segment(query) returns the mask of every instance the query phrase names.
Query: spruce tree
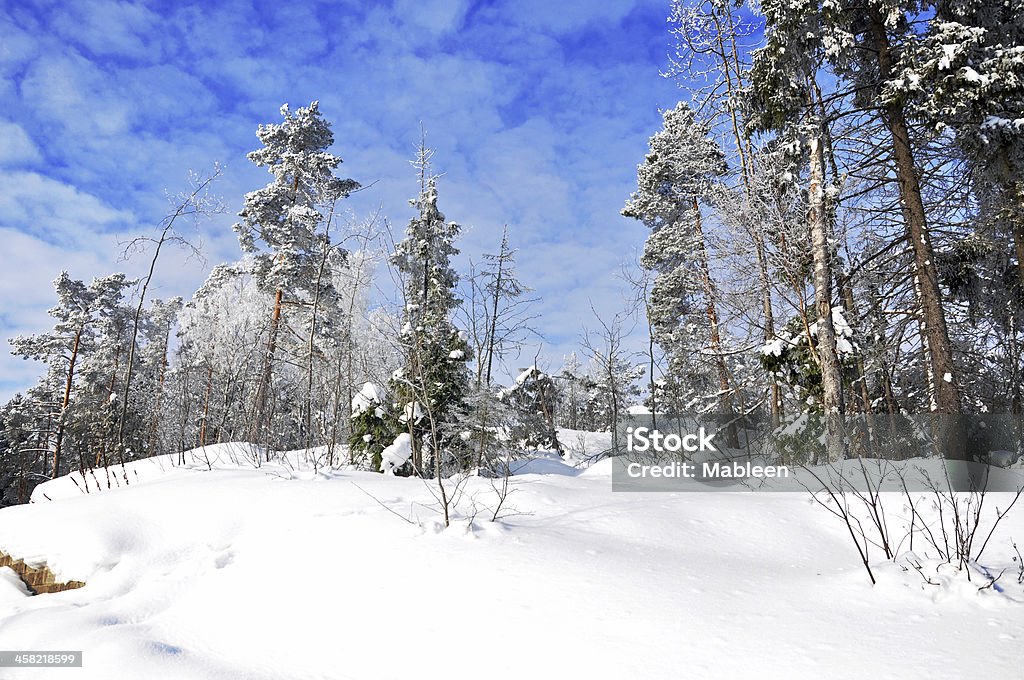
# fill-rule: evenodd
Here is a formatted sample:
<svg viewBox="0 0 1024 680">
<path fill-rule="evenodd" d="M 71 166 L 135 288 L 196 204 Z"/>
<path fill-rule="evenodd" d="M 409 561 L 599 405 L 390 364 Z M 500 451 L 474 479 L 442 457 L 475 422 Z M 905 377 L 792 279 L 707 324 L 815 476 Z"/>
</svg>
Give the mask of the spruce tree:
<svg viewBox="0 0 1024 680">
<path fill-rule="evenodd" d="M 412 466 L 415 473 L 421 475 L 438 474 L 447 463 L 442 457 L 453 456 L 460 468 L 470 466 L 467 443 L 459 436 L 458 425 L 468 389 L 470 350 L 465 333 L 460 332 L 452 322 L 452 314 L 461 302 L 456 293 L 458 278 L 450 259 L 459 252 L 453 243 L 461 229 L 457 223 L 448 221 L 438 208 L 437 177 L 431 174 L 431 151 L 421 142 L 415 165 L 419 171 L 420 191 L 413 204 L 417 212 L 406 228 L 405 237 L 397 246 L 392 260 L 404 280 L 403 326 L 400 335 L 405 355 L 404 365 L 393 376 L 391 390 L 396 400 L 399 426 L 413 436 Z"/>
<path fill-rule="evenodd" d="M 351 429 L 349 442 L 350 456 L 350 463 L 357 464 L 374 471 L 381 471 L 382 458 L 381 454 L 386 447 L 392 443 L 397 429 L 395 419 L 389 410 L 389 400 L 384 391 L 372 382 L 366 382 L 351 402 Z"/>
<path fill-rule="evenodd" d="M 553 450 L 562 453 L 562 446 L 558 438 L 555 426 L 555 412 L 559 397 L 557 386 L 551 376 L 541 371 L 534 365 L 522 370 L 510 387 L 502 391 L 503 400 L 513 409 L 516 415 L 515 420 L 510 429 L 509 436 L 516 445 L 531 449 Z"/>
</svg>

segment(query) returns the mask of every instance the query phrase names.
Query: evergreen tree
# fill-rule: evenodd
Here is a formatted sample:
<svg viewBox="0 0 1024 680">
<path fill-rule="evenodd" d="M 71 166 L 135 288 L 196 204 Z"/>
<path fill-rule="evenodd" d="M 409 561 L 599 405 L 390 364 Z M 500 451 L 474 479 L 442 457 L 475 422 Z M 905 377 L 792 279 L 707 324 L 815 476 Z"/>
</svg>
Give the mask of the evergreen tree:
<svg viewBox="0 0 1024 680">
<path fill-rule="evenodd" d="M 382 458 L 381 454 L 386 447 L 391 444 L 395 436 L 396 426 L 395 420 L 388 410 L 388 398 L 384 391 L 372 382 L 367 382 L 352 400 L 351 409 L 351 432 L 349 443 L 352 463 L 360 465 L 374 471 L 381 471 Z"/>
<path fill-rule="evenodd" d="M 328 231 L 336 202 L 359 187 L 354 180 L 337 178 L 334 173 L 343 160 L 327 150 L 335 141 L 329 124 L 320 113 L 318 101 L 292 112 L 287 104 L 281 107 L 282 123 L 259 126 L 257 135 L 264 147 L 248 154 L 249 159 L 259 167 L 266 167 L 274 179 L 264 188 L 247 194 L 239 223 L 235 227 L 243 251 L 253 254 L 254 271 L 260 284 L 275 295 L 268 334 L 266 356 L 256 393 L 252 426 L 254 433 L 267 426 L 267 402 L 285 303 L 310 306 L 320 293 L 319 287 L 329 285 L 330 279 L 323 277 L 321 264 L 324 254 L 332 251 Z M 269 252 L 262 251 L 257 242 L 261 241 L 269 248 Z"/>
<path fill-rule="evenodd" d="M 43 420 L 38 404 L 18 393 L 0 409 L 0 507 L 27 502 L 35 485 L 47 478 L 39 472 L 46 466 L 45 454 L 47 450 L 45 435 L 38 427 Z"/>
<path fill-rule="evenodd" d="M 710 125 L 697 120 L 695 113 L 683 102 L 663 114 L 663 130 L 652 136 L 645 160 L 638 167 L 638 187 L 622 211 L 623 215 L 640 220 L 651 229 L 641 260 L 641 266 L 656 273 L 648 307 L 654 338 L 669 358 L 669 375 L 701 380 L 711 402 L 727 413 L 732 411 L 730 377 L 723 353 L 722 330 L 717 307 L 717 286 L 712 275 L 700 204 L 709 197 L 714 187 L 727 172 L 724 154 L 710 135 Z M 693 357 L 709 356 L 711 361 L 704 376 L 693 375 Z"/>
<path fill-rule="evenodd" d="M 396 397 L 399 424 L 412 435 L 413 453 L 411 463 L 416 473 L 422 475 L 436 474 L 443 468 L 442 456 L 454 455 L 460 467 L 467 468 L 471 463 L 466 441 L 461 438 L 457 425 L 468 388 L 470 351 L 466 336 L 455 327 L 450 318 L 461 301 L 456 294 L 458 277 L 449 260 L 459 252 L 453 244 L 461 228 L 456 222 L 448 222 L 438 208 L 437 177 L 431 174 L 430 158 L 433 153 L 421 144 L 415 165 L 419 171 L 420 189 L 418 197 L 412 203 L 418 212 L 406 228 L 405 238 L 398 244 L 392 260 L 404 280 L 403 326 L 400 334 L 406 361 L 392 379 L 391 393 Z"/>
<path fill-rule="evenodd" d="M 512 386 L 502 392 L 503 400 L 514 410 L 516 417 L 508 435 L 514 444 L 532 449 L 542 449 L 562 452 L 562 446 L 558 439 L 554 417 L 559 394 L 556 385 L 552 377 L 541 371 L 534 365 L 520 372 Z"/>
<path fill-rule="evenodd" d="M 65 271 L 53 282 L 59 303 L 48 312 L 57 320 L 52 331 L 32 336 L 21 336 L 11 339 L 12 354 L 48 364 L 49 370 L 42 382 L 59 392 L 48 391 L 38 397 L 54 407 L 56 417 L 46 426 L 52 428 L 50 476 L 55 477 L 66 471 L 65 443 L 73 400 L 78 394 L 77 386 L 83 382 L 79 374 L 88 374 L 86 384 L 91 394 L 95 394 L 113 377 L 109 360 L 117 351 L 112 331 L 118 324 L 115 320 L 126 311 L 121 304 L 123 292 L 132 282 L 122 273 L 95 279 L 89 285 L 71 278 Z M 77 410 L 82 411 L 82 423 L 88 423 L 88 406 L 84 404 Z M 107 360 L 103 361 L 95 355 L 105 352 Z M 100 369 L 106 363 L 108 371 Z"/>
<path fill-rule="evenodd" d="M 976 196 L 981 204 L 983 217 L 996 232 L 1013 243 L 1017 262 L 1018 282 L 1024 282 L 1024 115 L 1024 24 L 1021 20 L 1022 4 L 1017 0 L 943 0 L 934 3 L 934 14 L 923 37 L 911 44 L 902 56 L 899 76 L 885 84 L 887 96 L 904 100 L 911 115 L 930 124 L 936 133 L 952 130 L 969 163 Z"/>
</svg>

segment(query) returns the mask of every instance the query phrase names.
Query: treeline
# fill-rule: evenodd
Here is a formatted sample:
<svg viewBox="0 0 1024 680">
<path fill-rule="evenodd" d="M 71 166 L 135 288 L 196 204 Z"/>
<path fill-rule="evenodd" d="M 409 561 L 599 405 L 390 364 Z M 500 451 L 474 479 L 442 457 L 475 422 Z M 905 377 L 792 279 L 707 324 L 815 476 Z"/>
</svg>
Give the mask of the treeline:
<svg viewBox="0 0 1024 680">
<path fill-rule="evenodd" d="M 57 300 L 52 331 L 11 340 L 13 354 L 40 362 L 46 367 L 37 384 L 0 409 L 0 502 L 26 502 L 37 483 L 73 470 L 81 471 L 84 489 L 130 483 L 122 464 L 147 456 L 174 454 L 213 443 L 241 441 L 254 444 L 251 463 L 258 464 L 280 451 L 299 449 L 312 466 L 348 466 L 431 477 L 457 470 L 496 471 L 512 454 L 533 448 L 562 450 L 554 429 L 559 423 L 587 429 L 608 429 L 636 388 L 609 391 L 599 342 L 588 351 L 594 360 L 587 370 L 572 356 L 561 376 L 551 376 L 530 365 L 507 387 L 494 380 L 505 360 L 516 357 L 533 330 L 528 288 L 516 277 L 515 254 L 505 230 L 495 250 L 461 279 L 451 264 L 460 227 L 440 213 L 430 150 L 423 144 L 415 161 L 419 191 L 402 241 L 392 244 L 386 226 L 345 216 L 340 203 L 360 185 L 337 174 L 342 159 L 328 151 L 335 139 L 316 102 L 293 111 L 284 106 L 281 123 L 259 126 L 260 147 L 248 158 L 273 176 L 267 186 L 246 195 L 235 229 L 245 256 L 238 262 L 216 266 L 192 299 L 151 300 L 145 295 L 152 279 L 160 274 L 160 253 L 175 247 L 192 248 L 180 230 L 182 220 L 203 218 L 224 211 L 211 189 L 220 171 L 193 180 L 153 237 L 142 237 L 128 246 L 149 256 L 148 276 L 133 281 L 121 273 L 84 283 L 63 272 L 54 283 Z M 376 302 L 386 274 L 397 282 L 403 297 L 395 308 Z"/>
<path fill-rule="evenodd" d="M 668 112 L 638 170 L 638 188 L 622 212 L 651 228 L 642 259 L 650 332 L 667 359 L 663 379 L 652 386 L 658 409 L 768 413 L 777 425 L 809 412 L 822 413 L 830 433 L 829 458 L 844 457 L 843 414 L 957 413 L 1021 413 L 1021 316 L 1024 276 L 1024 22 L 1021 2 L 903 2 L 899 0 L 817 3 L 674 0 L 670 19 L 677 48 L 671 69 L 690 96 Z M 946 455 L 964 454 L 951 440 Z"/>
<path fill-rule="evenodd" d="M 248 157 L 272 175 L 268 185 L 247 195 L 236 229 L 245 257 L 217 268 L 190 300 L 151 300 L 145 295 L 163 248 L 187 247 L 177 223 L 222 210 L 209 188 L 217 173 L 194 181 L 148 243 L 149 273 L 137 282 L 119 274 L 84 283 L 63 273 L 57 280 L 53 331 L 12 341 L 15 354 L 44 363 L 39 382 L 0 410 L 0 503 L 24 502 L 35 483 L 70 470 L 105 470 L 92 482 L 113 485 L 121 462 L 226 441 L 252 442 L 259 460 L 277 450 L 303 449 L 308 462 L 435 477 L 457 470 L 499 471 L 515 452 L 530 448 L 562 449 L 555 427 L 607 431 L 641 395 L 654 413 L 690 411 L 764 415 L 781 428 L 812 412 L 825 417 L 831 459 L 846 456 L 843 415 L 1021 413 L 1024 276 L 1024 29 L 1019 2 L 833 2 L 827 4 L 674 0 L 670 19 L 677 50 L 670 67 L 687 96 L 667 112 L 637 170 L 637 188 L 622 211 L 651 228 L 638 266 L 626 272 L 636 291 L 634 303 L 612 318 L 595 318 L 576 355 L 552 373 L 517 358 L 534 333 L 528 286 L 518 278 L 509 234 L 495 239 L 495 251 L 460 275 L 452 265 L 460 228 L 439 210 L 438 181 L 425 143 L 417 153 L 415 213 L 398 244 L 390 242 L 387 224 L 347 218 L 342 203 L 360 184 L 339 176 L 332 133 L 315 102 L 259 129 L 260 148 Z M 402 294 L 394 307 L 375 303 L 386 276 Z M 527 364 L 509 385 L 500 385 L 498 366 Z M 629 350 L 635 327 L 649 331 L 643 353 Z"/>
</svg>

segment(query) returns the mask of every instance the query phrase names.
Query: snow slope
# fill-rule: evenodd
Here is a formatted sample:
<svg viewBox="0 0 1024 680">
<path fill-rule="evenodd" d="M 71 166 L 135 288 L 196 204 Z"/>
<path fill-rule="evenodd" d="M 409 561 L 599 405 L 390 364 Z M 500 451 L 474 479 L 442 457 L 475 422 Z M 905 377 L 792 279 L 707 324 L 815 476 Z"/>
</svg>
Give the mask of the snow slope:
<svg viewBox="0 0 1024 680">
<path fill-rule="evenodd" d="M 543 458 L 513 479 L 504 519 L 488 522 L 497 498 L 489 480 L 471 477 L 462 488 L 456 521 L 446 530 L 435 508 L 432 486 L 422 481 L 362 472 L 309 473 L 282 464 L 249 465 L 226 447 L 207 447 L 208 464 L 173 465 L 169 458 L 129 464 L 129 485 L 86 495 L 65 478 L 40 486 L 37 503 L 0 510 L 0 549 L 23 558 L 45 559 L 61 577 L 88 581 L 82 589 L 31 598 L 0 570 L 0 649 L 84 650 L 83 669 L 0 669 L 0 678 L 257 679 L 607 678 L 612 679 L 746 678 L 1009 679 L 1021 678 L 1024 600 L 1006 553 L 1009 536 L 1024 540 L 1024 512 L 1010 516 L 994 540 L 992 569 L 1008 567 L 1003 594 L 940 571 L 941 586 L 926 585 L 919 574 L 888 563 L 878 566 L 879 585 L 871 588 L 843 527 L 802 493 L 612 493 L 607 460 L 582 471 Z"/>
</svg>

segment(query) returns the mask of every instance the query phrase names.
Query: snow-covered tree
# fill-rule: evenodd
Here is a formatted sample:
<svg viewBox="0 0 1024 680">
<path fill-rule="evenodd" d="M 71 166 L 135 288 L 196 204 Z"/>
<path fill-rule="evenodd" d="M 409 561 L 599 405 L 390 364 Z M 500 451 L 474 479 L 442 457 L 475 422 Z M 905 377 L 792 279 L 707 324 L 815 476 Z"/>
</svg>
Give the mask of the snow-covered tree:
<svg viewBox="0 0 1024 680">
<path fill-rule="evenodd" d="M 663 129 L 650 138 L 648 154 L 638 168 L 638 187 L 622 212 L 626 216 L 638 219 L 651 229 L 641 260 L 641 266 L 656 273 L 647 306 L 654 337 L 669 358 L 669 374 L 681 375 L 695 357 L 706 356 L 710 359 L 707 371 L 713 375 L 709 399 L 719 404 L 723 412 L 731 412 L 731 383 L 723 352 L 722 330 L 718 310 L 718 289 L 712 274 L 708 247 L 705 239 L 701 206 L 727 171 L 724 154 L 710 135 L 710 124 L 698 121 L 690 106 L 680 102 L 676 107 L 663 113 Z"/>
<path fill-rule="evenodd" d="M 248 154 L 249 159 L 259 167 L 266 167 L 274 179 L 263 188 L 246 195 L 240 222 L 234 226 L 244 252 L 253 254 L 254 271 L 260 284 L 275 295 L 268 331 L 266 358 L 255 398 L 253 424 L 254 432 L 265 427 L 267 401 L 285 305 L 316 305 L 330 280 L 322 275 L 326 257 L 344 253 L 331 244 L 329 232 L 336 202 L 358 188 L 358 182 L 334 176 L 343 159 L 328 151 L 334 140 L 330 124 L 320 113 L 318 101 L 292 112 L 286 103 L 281 109 L 283 123 L 260 125 L 257 135 L 264 147 Z M 260 248 L 259 241 L 266 245 L 267 251 Z"/>
<path fill-rule="evenodd" d="M 47 439 L 49 434 L 38 426 L 46 420 L 46 405 L 18 393 L 0 409 L 0 507 L 28 502 L 32 489 L 40 482 L 46 479 L 45 471 L 47 463 L 46 455 L 49 451 Z"/>
<path fill-rule="evenodd" d="M 886 96 L 906 102 L 909 114 L 926 122 L 938 133 L 954 131 L 959 146 L 967 157 L 976 194 L 989 226 L 1013 243 L 1017 262 L 1018 279 L 1024 283 L 1024 156 L 1024 26 L 1020 19 L 1021 6 L 1015 2 L 987 2 L 976 0 L 942 0 L 932 4 L 934 15 L 928 22 L 928 32 L 908 45 L 901 56 L 899 76 L 885 83 Z"/>
<path fill-rule="evenodd" d="M 66 471 L 64 452 L 70 409 L 82 383 L 97 396 L 107 382 L 116 379 L 110 361 L 120 350 L 111 334 L 114 328 L 122 327 L 125 309 L 121 304 L 124 291 L 132 283 L 123 273 L 95 279 L 88 285 L 63 272 L 54 282 L 58 304 L 48 312 L 57 320 L 52 331 L 32 336 L 19 336 L 11 340 L 12 354 L 46 363 L 60 378 L 60 394 L 48 394 L 46 399 L 56 404 L 56 420 L 53 426 L 50 475 L 55 477 Z M 88 406 L 82 405 L 81 421 L 88 422 Z M 88 373 L 88 381 L 81 381 L 80 373 Z M 49 373 L 43 380 L 52 385 Z M 109 397 L 113 383 L 104 397 Z"/>
<path fill-rule="evenodd" d="M 419 172 L 420 188 L 417 198 L 412 202 L 417 212 L 407 226 L 403 240 L 397 244 L 392 260 L 403 280 L 404 304 L 400 337 L 405 355 L 404 365 L 393 376 L 391 391 L 395 398 L 399 422 L 412 436 L 412 464 L 418 475 L 436 474 L 443 468 L 441 457 L 454 455 L 461 467 L 470 466 L 467 443 L 459 436 L 456 426 L 469 383 L 468 362 L 471 358 L 466 334 L 458 330 L 452 322 L 453 313 L 461 301 L 456 294 L 458 276 L 451 264 L 451 258 L 459 252 L 454 243 L 461 228 L 456 222 L 448 222 L 438 208 L 437 177 L 431 174 L 431 151 L 421 144 L 415 164 Z"/>
<path fill-rule="evenodd" d="M 350 462 L 361 465 L 373 471 L 380 471 L 382 463 L 382 451 L 394 442 L 396 428 L 393 415 L 389 413 L 390 401 L 383 389 L 371 382 L 366 382 L 361 389 L 354 397 L 351 404 L 351 433 L 349 444 L 351 454 Z"/>
<path fill-rule="evenodd" d="M 817 342 L 804 344 L 816 366 L 821 388 L 820 403 L 827 422 L 829 455 L 834 461 L 846 456 L 841 416 L 845 411 L 841 356 L 837 344 L 840 339 L 833 323 L 834 251 L 834 208 L 832 201 L 839 177 L 830 184 L 826 176 L 826 147 L 829 137 L 817 76 L 822 47 L 809 42 L 809 23 L 813 28 L 817 19 L 787 13 L 784 3 L 776 4 L 768 3 L 765 14 L 774 20 L 766 36 L 766 45 L 755 54 L 752 83 L 762 114 L 756 125 L 793 137 L 797 141 L 808 166 L 807 193 L 807 218 L 812 264 L 811 276 L 814 292 L 814 312 L 801 314 L 806 336 L 815 338 Z M 778 88 L 780 80 L 785 80 L 785 88 Z M 812 320 L 815 330 L 809 331 Z"/>
<path fill-rule="evenodd" d="M 502 391 L 502 399 L 513 408 L 516 416 L 509 433 L 512 442 L 525 448 L 561 451 L 562 447 L 555 428 L 555 411 L 558 400 L 557 386 L 551 376 L 539 370 L 535 364 L 519 372 L 512 385 Z"/>
</svg>

